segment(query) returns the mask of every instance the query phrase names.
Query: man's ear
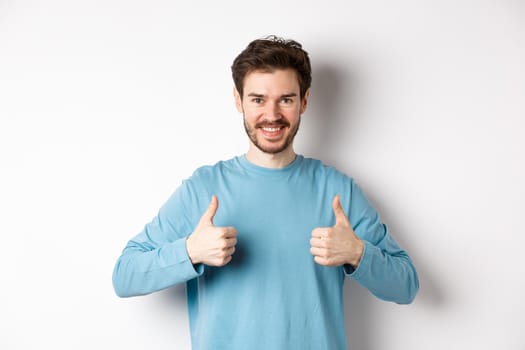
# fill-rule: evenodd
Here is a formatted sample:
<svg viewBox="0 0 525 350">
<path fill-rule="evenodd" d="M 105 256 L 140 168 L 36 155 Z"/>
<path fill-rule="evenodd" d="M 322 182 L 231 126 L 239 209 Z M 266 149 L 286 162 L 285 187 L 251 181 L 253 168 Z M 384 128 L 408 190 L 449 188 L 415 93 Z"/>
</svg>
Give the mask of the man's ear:
<svg viewBox="0 0 525 350">
<path fill-rule="evenodd" d="M 303 114 L 306 110 L 308 103 L 308 102 L 310 95 L 310 89 L 308 89 L 305 93 L 301 101 L 300 115 L 301 114 Z"/>
<path fill-rule="evenodd" d="M 235 86 L 233 89 L 233 91 L 235 102 L 236 107 L 239 113 L 243 113 L 242 100 L 242 99 L 239 93 L 236 88 Z"/>
</svg>

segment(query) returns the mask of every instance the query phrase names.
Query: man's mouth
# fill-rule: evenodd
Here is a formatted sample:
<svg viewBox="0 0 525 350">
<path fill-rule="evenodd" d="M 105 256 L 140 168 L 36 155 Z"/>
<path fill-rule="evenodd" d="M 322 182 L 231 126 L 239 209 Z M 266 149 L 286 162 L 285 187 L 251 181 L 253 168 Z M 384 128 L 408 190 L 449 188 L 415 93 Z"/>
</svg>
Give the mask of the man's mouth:
<svg viewBox="0 0 525 350">
<path fill-rule="evenodd" d="M 259 123 L 255 125 L 256 128 L 260 128 L 266 131 L 279 131 L 279 130 L 290 126 L 290 125 L 287 121 L 283 120 L 276 120 L 278 121 L 270 122 L 264 121 Z"/>
<path fill-rule="evenodd" d="M 258 127 L 261 131 L 264 136 L 267 140 L 276 140 L 281 138 L 284 133 L 284 129 L 288 126 L 283 123 L 281 124 L 265 124 L 261 125 Z"/>
<path fill-rule="evenodd" d="M 267 132 L 276 132 L 280 130 L 281 130 L 282 127 L 280 126 L 278 127 L 262 127 L 263 130 Z"/>
</svg>

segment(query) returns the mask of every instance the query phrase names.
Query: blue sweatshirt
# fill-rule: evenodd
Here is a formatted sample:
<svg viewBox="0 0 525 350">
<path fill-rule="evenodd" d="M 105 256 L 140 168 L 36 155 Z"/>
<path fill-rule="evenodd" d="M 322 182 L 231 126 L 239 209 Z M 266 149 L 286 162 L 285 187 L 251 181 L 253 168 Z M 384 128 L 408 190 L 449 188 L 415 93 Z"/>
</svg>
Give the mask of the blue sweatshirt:
<svg viewBox="0 0 525 350">
<path fill-rule="evenodd" d="M 187 283 L 187 298 L 193 349 L 234 350 L 346 349 L 342 291 L 345 277 L 351 277 L 380 299 L 403 304 L 412 302 L 419 288 L 416 270 L 406 252 L 400 248 L 362 192 L 351 178 L 317 160 L 299 156 L 286 168 L 272 169 L 256 166 L 241 156 L 200 168 L 178 188 L 142 232 L 129 241 L 114 268 L 113 283 L 117 295 L 124 297 L 147 294 L 181 283 Z M 354 270 L 351 266 L 327 267 L 316 264 L 310 252 L 311 233 L 314 228 L 334 226 L 335 220 L 331 204 L 336 193 L 340 195 L 341 203 L 357 236 L 364 240 L 365 249 L 358 267 Z M 214 194 L 218 197 L 219 207 L 214 219 L 215 226 L 234 226 L 238 231 L 236 250 L 230 263 L 222 267 L 212 267 L 201 264 L 193 265 L 188 256 L 185 243 L 187 236 L 192 233 Z"/>
</svg>

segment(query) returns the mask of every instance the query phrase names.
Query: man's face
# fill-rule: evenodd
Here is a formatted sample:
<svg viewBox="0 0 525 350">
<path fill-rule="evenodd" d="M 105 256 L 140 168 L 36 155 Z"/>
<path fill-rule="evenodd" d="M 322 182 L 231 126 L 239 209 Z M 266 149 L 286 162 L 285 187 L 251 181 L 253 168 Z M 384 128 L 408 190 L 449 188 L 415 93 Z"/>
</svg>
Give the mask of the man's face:
<svg viewBox="0 0 525 350">
<path fill-rule="evenodd" d="M 288 69 L 270 72 L 256 71 L 247 74 L 244 80 L 244 90 L 242 100 L 238 92 L 234 90 L 237 110 L 244 114 L 244 126 L 251 143 L 264 153 L 275 154 L 285 151 L 291 146 L 300 124 L 300 116 L 306 108 L 309 90 L 301 101 L 300 96 L 300 89 L 298 79 L 294 70 Z"/>
</svg>

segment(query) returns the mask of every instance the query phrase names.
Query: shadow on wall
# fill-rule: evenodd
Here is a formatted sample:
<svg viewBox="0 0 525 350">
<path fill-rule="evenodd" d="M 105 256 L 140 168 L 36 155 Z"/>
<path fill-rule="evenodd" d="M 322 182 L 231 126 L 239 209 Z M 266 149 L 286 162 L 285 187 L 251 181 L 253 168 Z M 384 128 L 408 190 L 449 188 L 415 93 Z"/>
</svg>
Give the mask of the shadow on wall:
<svg viewBox="0 0 525 350">
<path fill-rule="evenodd" d="M 166 289 L 155 294 L 158 299 L 158 305 L 160 310 L 164 310 L 169 309 L 171 314 L 177 314 L 187 317 L 187 304 L 186 287 L 184 283 L 182 283 Z"/>
<path fill-rule="evenodd" d="M 378 300 L 367 290 L 352 280 L 347 280 L 343 291 L 344 299 L 345 329 L 347 340 L 348 348 L 354 350 L 373 350 L 377 348 L 373 339 L 379 336 L 376 319 L 382 317 L 377 312 L 378 306 L 385 301 Z M 426 269 L 414 259 L 416 267 L 418 271 L 420 284 L 420 290 L 414 303 L 423 304 L 432 308 L 439 308 L 446 302 L 443 294 L 437 284 L 433 282 Z M 410 255 L 414 258 L 413 254 L 407 249 Z"/>
<path fill-rule="evenodd" d="M 412 259 L 418 273 L 420 285 L 420 289 L 415 302 L 423 304 L 431 308 L 443 307 L 446 302 L 446 292 L 435 275 L 431 272 L 437 270 L 426 266 L 424 257 L 419 255 L 417 250 L 413 248 L 412 242 L 404 238 L 408 236 L 413 237 L 420 235 L 425 232 L 425 228 L 416 226 L 411 221 L 410 217 L 395 217 L 387 208 L 387 206 L 383 206 L 375 200 L 380 196 L 371 192 L 366 194 L 370 201 L 380 214 L 382 221 L 386 223 L 391 233 L 402 248 L 406 250 Z"/>
<path fill-rule="evenodd" d="M 349 88 L 345 84 L 349 81 L 344 72 L 339 71 L 332 66 L 327 64 L 322 63 L 313 68 L 312 84 L 311 89 L 311 96 L 304 120 L 301 125 L 302 133 L 298 139 L 301 144 L 305 154 L 322 160 L 326 163 L 332 163 L 335 149 L 337 145 L 337 139 L 340 135 L 338 131 L 343 123 L 342 119 L 344 115 L 339 109 L 343 103 L 340 102 L 347 98 L 343 95 L 351 96 L 348 92 Z"/>
</svg>

